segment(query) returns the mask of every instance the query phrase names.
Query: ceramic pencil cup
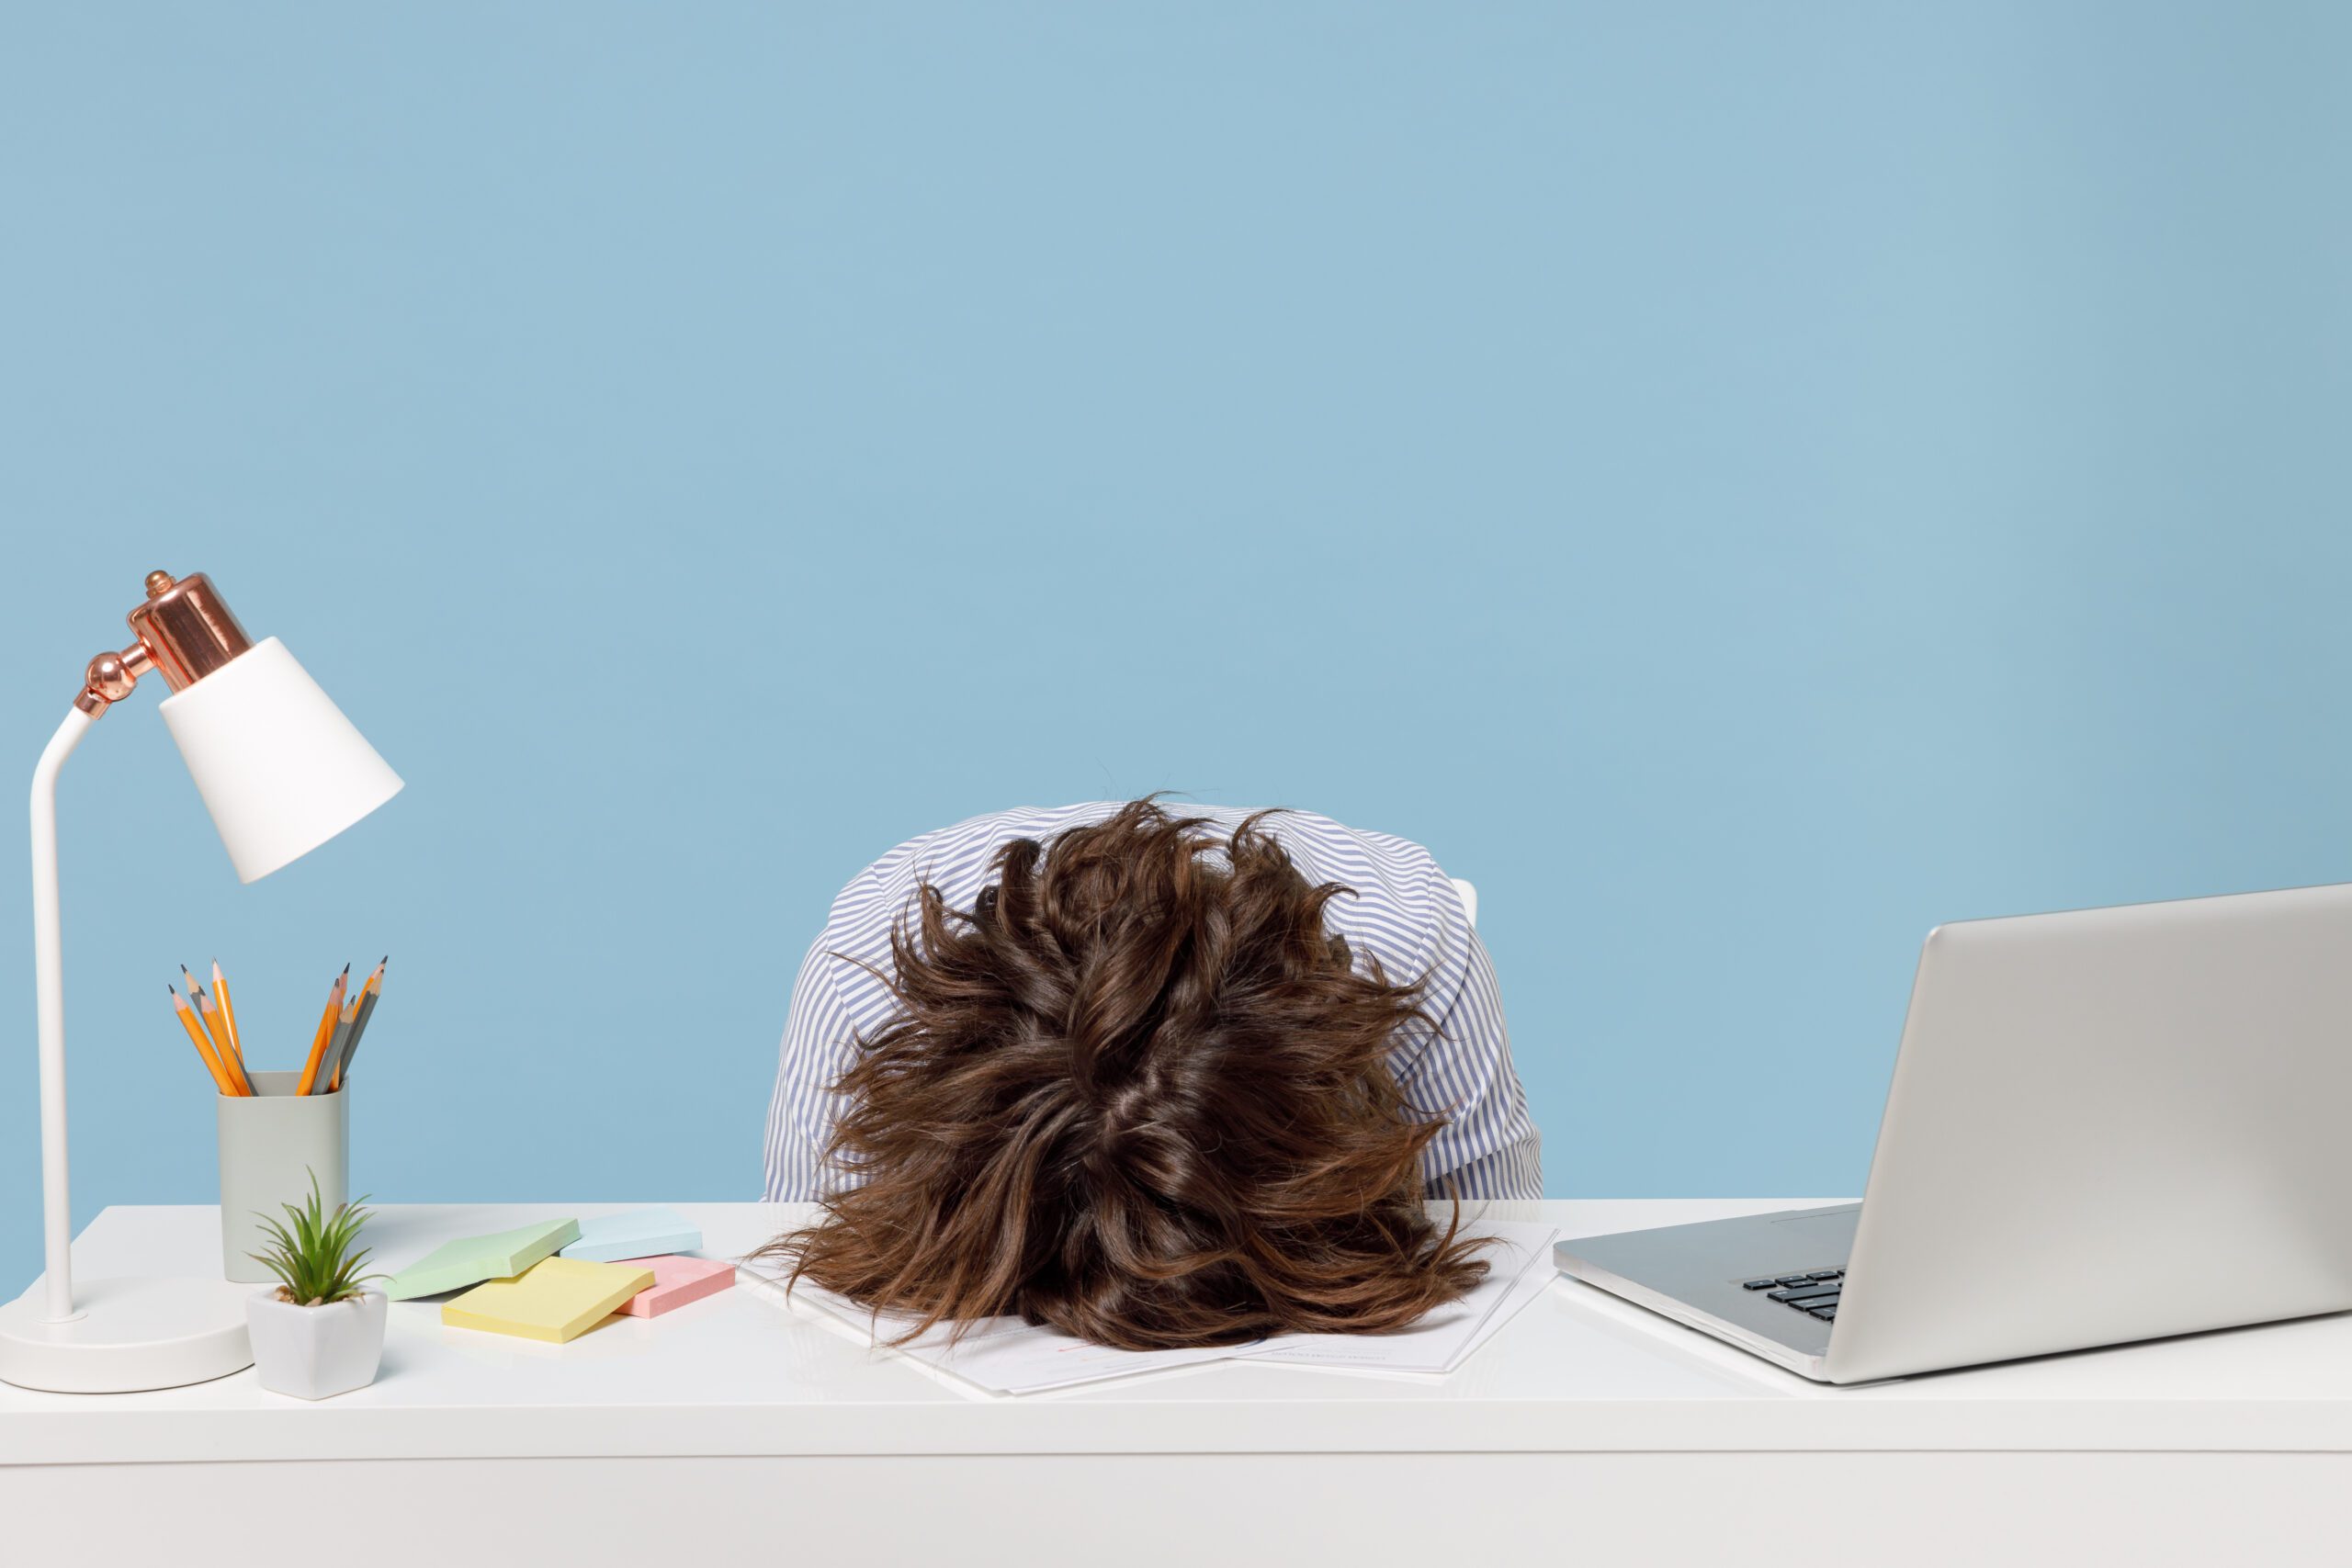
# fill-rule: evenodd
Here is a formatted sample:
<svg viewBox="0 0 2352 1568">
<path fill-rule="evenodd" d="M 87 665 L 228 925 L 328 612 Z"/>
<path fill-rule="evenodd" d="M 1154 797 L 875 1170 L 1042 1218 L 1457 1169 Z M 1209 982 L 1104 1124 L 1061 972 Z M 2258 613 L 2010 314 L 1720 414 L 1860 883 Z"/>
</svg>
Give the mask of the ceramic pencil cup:
<svg viewBox="0 0 2352 1568">
<path fill-rule="evenodd" d="M 252 1255 L 268 1245 L 261 1217 L 285 1223 L 282 1204 L 303 1205 L 311 1196 L 312 1173 L 328 1211 L 348 1200 L 348 1089 L 306 1096 L 295 1094 L 300 1074 L 290 1071 L 251 1071 L 254 1096 L 217 1096 L 221 1228 L 225 1279 L 259 1284 L 274 1278 Z"/>
</svg>

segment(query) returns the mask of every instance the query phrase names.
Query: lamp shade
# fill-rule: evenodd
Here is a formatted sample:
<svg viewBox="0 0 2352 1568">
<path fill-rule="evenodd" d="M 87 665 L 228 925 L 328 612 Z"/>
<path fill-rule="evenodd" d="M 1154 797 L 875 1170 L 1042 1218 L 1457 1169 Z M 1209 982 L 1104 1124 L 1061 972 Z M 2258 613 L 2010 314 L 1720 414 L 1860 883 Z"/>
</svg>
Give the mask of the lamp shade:
<svg viewBox="0 0 2352 1568">
<path fill-rule="evenodd" d="M 398 793 L 403 783 L 275 636 L 261 641 L 161 703 L 160 709 L 243 883 L 250 883 L 286 865 L 356 823 Z"/>
</svg>

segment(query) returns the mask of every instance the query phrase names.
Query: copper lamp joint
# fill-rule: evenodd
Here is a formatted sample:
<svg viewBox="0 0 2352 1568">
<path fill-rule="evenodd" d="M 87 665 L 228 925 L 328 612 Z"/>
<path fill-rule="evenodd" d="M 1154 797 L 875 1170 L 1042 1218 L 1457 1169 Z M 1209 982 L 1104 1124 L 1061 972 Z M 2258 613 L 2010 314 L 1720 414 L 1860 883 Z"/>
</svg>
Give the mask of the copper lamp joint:
<svg viewBox="0 0 2352 1568">
<path fill-rule="evenodd" d="M 75 706 L 94 719 L 130 694 L 141 675 L 157 671 L 173 692 L 183 690 L 251 649 L 252 641 L 202 572 L 176 580 L 160 570 L 147 574 L 144 601 L 126 616 L 137 640 L 120 652 L 103 652 L 90 660 Z"/>
</svg>

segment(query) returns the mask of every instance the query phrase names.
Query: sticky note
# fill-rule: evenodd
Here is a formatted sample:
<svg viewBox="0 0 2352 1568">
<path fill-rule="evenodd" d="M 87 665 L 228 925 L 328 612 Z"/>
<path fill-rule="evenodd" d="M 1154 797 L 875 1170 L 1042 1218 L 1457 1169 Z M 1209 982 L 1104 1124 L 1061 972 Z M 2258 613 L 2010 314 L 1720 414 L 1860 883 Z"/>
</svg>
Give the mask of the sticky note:
<svg viewBox="0 0 2352 1568">
<path fill-rule="evenodd" d="M 578 1238 L 560 1248 L 563 1257 L 602 1261 L 616 1261 L 692 1251 L 701 1247 L 701 1230 L 673 1209 L 655 1207 L 581 1219 Z"/>
<path fill-rule="evenodd" d="M 514 1278 L 495 1280 L 475 1287 L 442 1305 L 444 1325 L 557 1343 L 570 1341 L 604 1319 L 655 1280 L 652 1272 L 644 1267 L 549 1257 Z"/>
<path fill-rule="evenodd" d="M 563 1218 L 488 1235 L 450 1241 L 396 1274 L 384 1288 L 390 1300 L 405 1300 L 458 1290 L 488 1280 L 513 1278 L 579 1237 L 578 1221 Z"/>
<path fill-rule="evenodd" d="M 716 1293 L 734 1283 L 734 1266 L 728 1261 L 665 1255 L 643 1259 L 637 1265 L 651 1270 L 655 1282 L 631 1298 L 619 1310 L 628 1314 L 647 1317 L 660 1315 L 686 1303 Z"/>
</svg>

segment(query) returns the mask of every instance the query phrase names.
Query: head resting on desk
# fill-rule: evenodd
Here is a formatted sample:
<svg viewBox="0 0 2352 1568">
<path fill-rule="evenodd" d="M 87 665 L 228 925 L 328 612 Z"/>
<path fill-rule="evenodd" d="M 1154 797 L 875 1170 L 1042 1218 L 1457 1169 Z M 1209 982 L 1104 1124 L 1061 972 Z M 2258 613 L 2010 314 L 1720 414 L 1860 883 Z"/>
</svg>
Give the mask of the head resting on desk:
<svg viewBox="0 0 2352 1568">
<path fill-rule="evenodd" d="M 1221 838 L 1206 819 L 1177 817 L 1146 799 L 1099 823 L 1004 845 L 972 910 L 956 910 L 927 883 L 892 933 L 897 1016 L 860 1048 L 837 1087 L 845 1101 L 828 1155 L 840 1184 L 820 1222 L 763 1250 L 793 1260 L 793 1273 L 878 1310 L 960 1324 L 1007 1314 L 1119 1348 L 1159 1348 L 1238 1343 L 1283 1331 L 1378 1331 L 1400 1326 L 1472 1286 L 1487 1267 L 1425 1208 L 1418 1164 L 1441 1116 L 1408 1104 L 1387 1064 L 1396 1032 L 1420 1015 L 1420 981 L 1393 983 L 1370 956 L 1361 971 L 1322 917 L 1342 886 L 1308 884 L 1256 816 Z"/>
</svg>

